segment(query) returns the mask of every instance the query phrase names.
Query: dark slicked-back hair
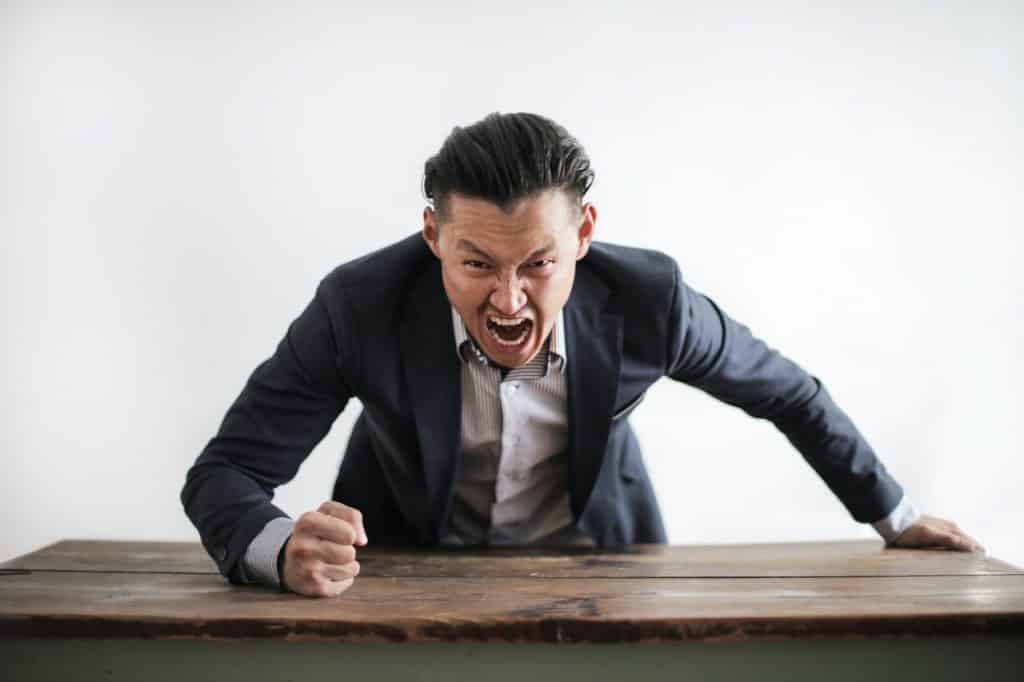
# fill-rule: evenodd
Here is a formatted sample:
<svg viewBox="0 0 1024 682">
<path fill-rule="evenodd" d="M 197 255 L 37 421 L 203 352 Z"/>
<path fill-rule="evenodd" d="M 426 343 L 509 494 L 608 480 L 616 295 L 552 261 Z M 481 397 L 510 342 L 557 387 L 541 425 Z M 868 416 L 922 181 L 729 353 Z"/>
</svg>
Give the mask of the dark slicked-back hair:
<svg viewBox="0 0 1024 682">
<path fill-rule="evenodd" d="M 581 144 L 560 125 L 542 116 L 528 113 L 492 114 L 467 127 L 454 127 L 438 152 L 425 163 L 423 185 L 423 191 L 442 220 L 448 217 L 447 199 L 453 193 L 490 201 L 507 212 L 521 200 L 546 189 L 561 188 L 578 202 L 586 194 L 595 179 L 589 158 Z"/>
</svg>

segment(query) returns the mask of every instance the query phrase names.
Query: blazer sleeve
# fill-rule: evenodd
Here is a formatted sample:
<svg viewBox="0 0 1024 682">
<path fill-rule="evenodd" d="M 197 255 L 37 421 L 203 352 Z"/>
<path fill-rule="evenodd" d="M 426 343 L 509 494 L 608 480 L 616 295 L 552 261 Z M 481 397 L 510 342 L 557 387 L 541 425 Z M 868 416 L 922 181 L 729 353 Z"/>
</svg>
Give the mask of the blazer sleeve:
<svg viewBox="0 0 1024 682">
<path fill-rule="evenodd" d="M 243 584 L 241 560 L 253 539 L 271 519 L 288 516 L 271 502 L 276 487 L 291 480 L 306 457 L 325 434 L 352 395 L 335 331 L 338 326 L 324 302 L 321 285 L 312 301 L 289 327 L 273 355 L 254 370 L 237 398 L 228 410 L 218 430 L 187 473 L 180 498 L 187 515 L 199 532 L 204 547 L 231 583 Z"/>
<path fill-rule="evenodd" d="M 676 267 L 669 316 L 668 376 L 697 388 L 755 417 L 770 420 L 796 448 L 857 521 L 864 523 L 874 522 L 887 516 L 901 500 L 903 492 L 850 419 L 833 401 L 821 381 L 753 335 L 748 328 L 731 319 L 710 299 L 687 286 Z"/>
</svg>

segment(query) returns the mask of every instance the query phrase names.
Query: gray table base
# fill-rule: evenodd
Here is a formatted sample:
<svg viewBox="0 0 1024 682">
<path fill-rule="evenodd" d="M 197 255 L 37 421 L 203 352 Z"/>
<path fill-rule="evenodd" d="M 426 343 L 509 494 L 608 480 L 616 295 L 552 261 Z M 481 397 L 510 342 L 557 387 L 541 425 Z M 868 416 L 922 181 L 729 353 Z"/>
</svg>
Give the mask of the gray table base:
<svg viewBox="0 0 1024 682">
<path fill-rule="evenodd" d="M 132 680 L 244 680 L 248 682 L 294 680 L 305 682 L 348 679 L 412 682 L 423 680 L 482 680 L 489 682 L 631 680 L 646 682 L 692 680 L 783 680 L 787 682 L 831 680 L 929 680 L 1024 680 L 1024 636 L 959 637 L 881 637 L 842 639 L 809 639 L 635 644 L 531 644 L 413 643 L 399 644 L 266 641 L 20 639 L 0 641 L 0 657 L 3 680 Z"/>
</svg>

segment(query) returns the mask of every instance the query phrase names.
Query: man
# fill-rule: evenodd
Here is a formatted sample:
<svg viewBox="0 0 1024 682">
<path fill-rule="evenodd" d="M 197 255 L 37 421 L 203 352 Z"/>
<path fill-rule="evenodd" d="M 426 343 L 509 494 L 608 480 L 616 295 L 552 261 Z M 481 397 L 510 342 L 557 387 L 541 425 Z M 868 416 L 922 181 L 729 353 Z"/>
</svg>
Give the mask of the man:
<svg viewBox="0 0 1024 682">
<path fill-rule="evenodd" d="M 666 541 L 660 514 L 628 417 L 650 385 L 664 375 L 691 385 L 778 426 L 859 522 L 871 523 L 891 546 L 936 546 L 983 552 L 977 542 L 950 522 L 919 514 L 821 383 L 758 339 L 683 281 L 676 263 L 665 254 L 593 242 L 597 210 L 583 199 L 595 176 L 585 151 L 562 127 L 538 115 L 491 115 L 472 126 L 455 129 L 425 167 L 424 192 L 433 205 L 424 209 L 422 233 L 336 268 L 321 282 L 313 299 L 290 327 L 272 357 L 257 367 L 216 433 L 188 473 L 181 502 L 222 573 L 233 583 L 262 583 L 313 596 L 335 595 L 350 587 L 359 570 L 355 549 L 368 543 L 468 545 L 540 544 L 605 546 Z M 331 499 L 293 521 L 270 502 L 275 487 L 288 481 L 352 396 L 364 405 L 352 432 Z"/>
</svg>

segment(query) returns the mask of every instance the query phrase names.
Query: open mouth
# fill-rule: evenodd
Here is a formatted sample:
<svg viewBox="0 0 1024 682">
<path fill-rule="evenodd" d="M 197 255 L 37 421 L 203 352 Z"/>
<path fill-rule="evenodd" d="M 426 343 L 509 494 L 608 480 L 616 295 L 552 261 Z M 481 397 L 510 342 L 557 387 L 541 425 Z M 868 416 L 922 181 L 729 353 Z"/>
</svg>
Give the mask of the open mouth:
<svg viewBox="0 0 1024 682">
<path fill-rule="evenodd" d="M 528 319 L 509 320 L 488 316 L 486 326 L 491 337 L 500 345 L 507 348 L 513 348 L 524 343 L 532 330 L 533 322 Z"/>
</svg>

